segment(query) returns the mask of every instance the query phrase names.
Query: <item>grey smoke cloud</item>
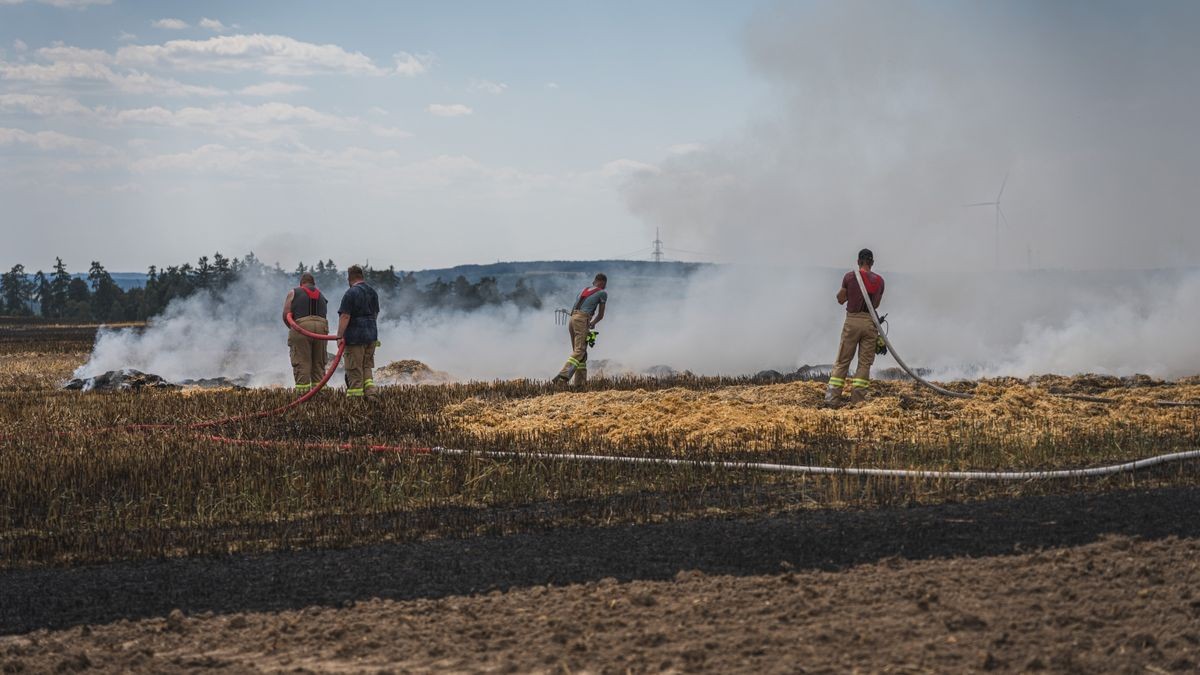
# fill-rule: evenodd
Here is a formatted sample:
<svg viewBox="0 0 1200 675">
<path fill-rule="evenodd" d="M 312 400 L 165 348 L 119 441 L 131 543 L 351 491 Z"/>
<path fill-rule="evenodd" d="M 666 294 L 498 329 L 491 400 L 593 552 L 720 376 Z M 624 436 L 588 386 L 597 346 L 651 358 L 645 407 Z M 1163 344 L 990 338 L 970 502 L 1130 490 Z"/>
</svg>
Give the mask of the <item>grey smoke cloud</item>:
<svg viewBox="0 0 1200 675">
<path fill-rule="evenodd" d="M 744 30 L 745 53 L 752 72 L 766 80 L 771 92 L 760 116 L 744 129 L 699 151 L 666 159 L 658 173 L 641 173 L 624 188 L 630 208 L 682 248 L 697 248 L 739 261 L 783 260 L 814 265 L 853 264 L 853 251 L 870 244 L 893 270 L 992 268 L 993 216 L 989 208 L 965 209 L 962 204 L 993 200 L 1006 173 L 1011 174 L 1003 202 L 1008 222 L 1001 224 L 1000 265 L 1008 270 L 1034 266 L 1082 269 L 1171 267 L 1189 263 L 1200 248 L 1200 230 L 1191 194 L 1200 177 L 1200 135 L 1194 132 L 1194 113 L 1200 100 L 1200 4 L 1180 2 L 1059 2 L 1051 3 L 818 2 L 783 4 L 763 13 Z"/>
</svg>

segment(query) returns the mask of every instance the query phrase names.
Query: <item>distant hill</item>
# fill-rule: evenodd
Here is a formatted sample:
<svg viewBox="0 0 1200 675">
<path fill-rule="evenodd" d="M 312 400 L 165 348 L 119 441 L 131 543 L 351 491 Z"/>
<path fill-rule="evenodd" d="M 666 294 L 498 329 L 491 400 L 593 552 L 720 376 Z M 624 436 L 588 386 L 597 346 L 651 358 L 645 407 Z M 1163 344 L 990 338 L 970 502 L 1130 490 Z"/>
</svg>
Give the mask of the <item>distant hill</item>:
<svg viewBox="0 0 1200 675">
<path fill-rule="evenodd" d="M 502 290 L 510 290 L 518 279 L 522 279 L 540 293 L 550 292 L 563 286 L 586 285 L 596 273 L 602 272 L 609 276 L 611 286 L 634 286 L 646 281 L 685 279 L 701 269 L 712 267 L 710 263 L 662 262 L 615 260 L 594 260 L 590 261 L 549 261 L 503 262 L 480 265 L 463 265 L 447 268 L 421 270 L 412 272 L 419 284 L 424 285 L 439 279 L 449 282 L 461 275 L 473 283 L 484 277 L 494 277 Z"/>
<path fill-rule="evenodd" d="M 494 276 L 500 288 L 509 289 L 516 284 L 516 279 L 523 279 L 540 292 L 568 283 L 587 283 L 599 271 L 614 277 L 613 282 L 673 279 L 685 279 L 701 269 L 713 267 L 713 263 L 652 262 L 644 261 L 531 261 L 482 264 L 467 264 L 445 268 L 412 270 L 416 280 L 423 286 L 440 278 L 444 281 L 453 281 L 459 276 L 467 277 L 467 281 L 474 283 L 486 276 Z M 140 271 L 112 271 L 113 280 L 124 291 L 133 288 L 143 288 L 146 284 L 146 275 Z M 78 279 L 88 279 L 88 274 L 76 273 Z M 407 274 L 409 270 L 397 270 L 396 274 Z"/>
<path fill-rule="evenodd" d="M 148 276 L 144 273 L 109 273 L 115 283 L 123 290 L 127 291 L 134 288 L 144 287 Z M 81 277 L 86 278 L 86 275 L 76 275 Z"/>
</svg>

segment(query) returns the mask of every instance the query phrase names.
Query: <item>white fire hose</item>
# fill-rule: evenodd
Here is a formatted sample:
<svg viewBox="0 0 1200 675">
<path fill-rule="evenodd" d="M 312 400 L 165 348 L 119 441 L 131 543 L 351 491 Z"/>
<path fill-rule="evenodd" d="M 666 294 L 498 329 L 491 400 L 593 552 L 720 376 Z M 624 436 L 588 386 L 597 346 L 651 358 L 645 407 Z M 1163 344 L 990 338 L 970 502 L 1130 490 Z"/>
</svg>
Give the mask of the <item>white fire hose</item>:
<svg viewBox="0 0 1200 675">
<path fill-rule="evenodd" d="M 958 398 L 972 398 L 974 394 L 957 392 L 946 389 L 930 382 L 919 376 L 911 369 L 907 365 L 898 354 L 883 329 L 866 287 L 860 271 L 856 269 L 853 274 L 858 284 L 870 316 L 877 329 L 879 335 L 883 340 L 890 354 L 904 372 L 921 384 L 943 395 Z"/>
<path fill-rule="evenodd" d="M 860 272 L 856 269 L 853 273 L 865 300 L 865 304 L 879 335 L 883 340 L 889 352 L 904 372 L 919 383 L 941 394 L 957 398 L 971 398 L 975 395 L 971 393 L 956 392 L 946 389 L 926 380 L 910 369 L 895 350 L 882 326 L 875 309 L 871 301 Z M 1061 393 L 1050 393 L 1054 396 L 1093 403 L 1108 404 L 1118 403 L 1118 401 L 1095 396 Z M 1157 400 L 1152 403 L 1157 406 L 1170 407 L 1200 407 L 1200 402 L 1194 401 L 1179 401 Z"/>
<path fill-rule="evenodd" d="M 916 478 L 1008 481 L 1094 477 L 1138 470 L 1161 464 L 1190 459 L 1200 459 L 1200 449 L 1161 455 L 1139 460 L 1094 468 L 1038 471 L 951 471 L 830 467 L 750 462 L 698 460 L 627 456 L 477 450 L 469 450 L 435 447 L 430 450 L 437 455 L 472 456 L 494 459 L 537 459 L 607 463 L 642 464 L 759 471 L 796 474 Z"/>
</svg>

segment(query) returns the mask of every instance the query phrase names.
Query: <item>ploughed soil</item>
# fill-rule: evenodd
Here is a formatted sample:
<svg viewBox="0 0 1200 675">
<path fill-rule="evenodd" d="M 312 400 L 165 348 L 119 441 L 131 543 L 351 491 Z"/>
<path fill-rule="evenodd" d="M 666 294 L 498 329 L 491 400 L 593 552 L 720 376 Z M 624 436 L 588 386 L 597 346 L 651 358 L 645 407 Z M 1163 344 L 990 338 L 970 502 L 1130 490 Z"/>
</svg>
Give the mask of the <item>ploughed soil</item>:
<svg viewBox="0 0 1200 675">
<path fill-rule="evenodd" d="M 704 520 L 318 551 L 10 571 L 0 574 L 0 634 L 0 668 L 5 672 L 79 671 L 183 672 L 196 670 L 381 672 L 385 671 L 622 672 L 668 671 L 757 672 L 1196 672 L 1200 662 L 1200 488 L 1008 499 L 901 509 L 802 512 L 745 520 Z"/>
</svg>

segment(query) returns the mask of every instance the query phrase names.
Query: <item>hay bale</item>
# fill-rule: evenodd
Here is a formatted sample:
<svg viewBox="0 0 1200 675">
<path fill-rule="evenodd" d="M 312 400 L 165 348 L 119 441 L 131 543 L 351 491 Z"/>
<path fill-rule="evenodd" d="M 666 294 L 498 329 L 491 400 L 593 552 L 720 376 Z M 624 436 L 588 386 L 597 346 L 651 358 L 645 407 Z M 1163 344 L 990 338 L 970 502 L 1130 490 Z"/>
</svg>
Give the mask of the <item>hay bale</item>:
<svg viewBox="0 0 1200 675">
<path fill-rule="evenodd" d="M 374 370 L 374 379 L 377 385 L 386 386 L 432 384 L 443 384 L 453 382 L 454 378 L 450 374 L 443 371 L 434 370 L 426 364 L 418 360 L 407 359 L 395 361 Z"/>
</svg>

